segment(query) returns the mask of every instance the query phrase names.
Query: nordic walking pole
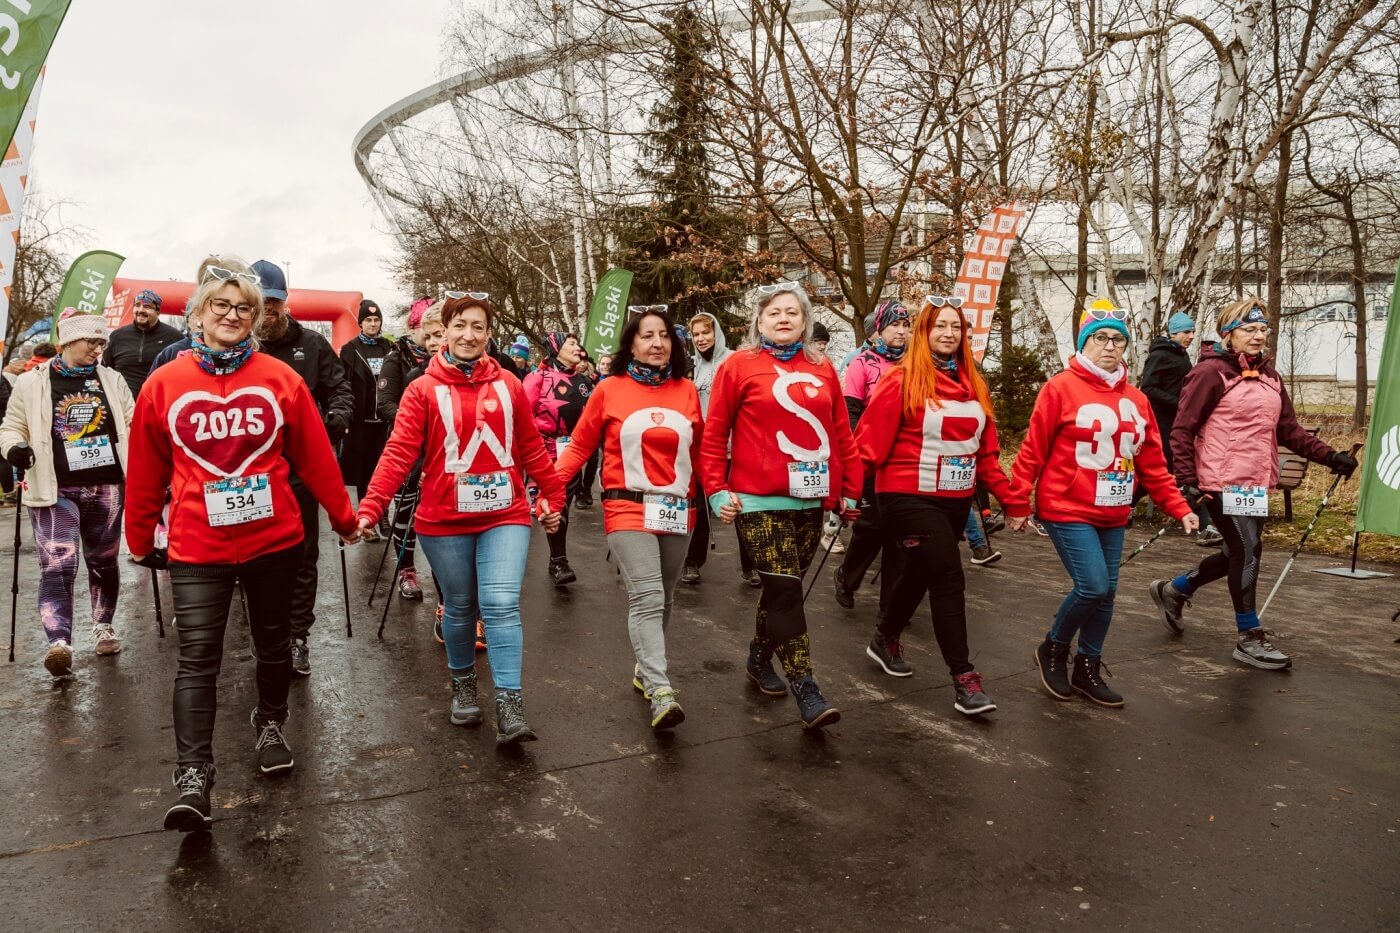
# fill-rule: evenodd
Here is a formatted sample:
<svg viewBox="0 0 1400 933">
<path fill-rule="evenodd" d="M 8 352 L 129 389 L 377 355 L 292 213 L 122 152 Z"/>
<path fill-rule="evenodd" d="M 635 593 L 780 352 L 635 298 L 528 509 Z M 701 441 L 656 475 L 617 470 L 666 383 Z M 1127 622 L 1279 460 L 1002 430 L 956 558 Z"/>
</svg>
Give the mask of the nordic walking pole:
<svg viewBox="0 0 1400 933">
<path fill-rule="evenodd" d="M 1168 532 L 1170 526 L 1164 526 L 1145 542 L 1139 546 L 1126 558 L 1121 562 L 1120 567 L 1127 564 Z"/>
<path fill-rule="evenodd" d="M 837 532 L 832 535 L 830 543 L 824 552 L 821 560 L 810 584 L 809 584 L 803 600 L 804 605 L 811 592 L 820 577 L 827 559 L 830 555 L 831 551 L 847 523 L 842 519 Z"/>
<path fill-rule="evenodd" d="M 12 584 L 12 603 L 9 652 L 8 659 L 11 664 L 15 661 L 16 619 L 17 614 L 19 555 L 21 543 L 21 522 L 23 491 L 25 487 L 24 474 L 21 470 L 16 481 L 16 518 L 14 540 L 14 554 Z"/>
<path fill-rule="evenodd" d="M 1262 619 L 1268 608 L 1294 563 L 1297 557 L 1328 504 L 1331 497 L 1345 477 L 1341 474 L 1337 474 L 1333 482 L 1323 497 L 1313 517 L 1293 551 L 1265 601 L 1263 607 L 1259 610 L 1258 615 Z M 1354 444 L 1350 452 L 1353 457 L 1361 449 L 1362 444 Z"/>
<path fill-rule="evenodd" d="M 367 606 L 372 607 L 374 595 L 376 594 L 378 582 L 380 581 L 389 551 L 392 545 L 393 529 L 391 524 L 391 532 L 386 537 L 385 545 L 368 600 Z"/>
<path fill-rule="evenodd" d="M 383 640 L 383 633 L 387 620 L 387 616 L 395 594 L 398 588 L 391 583 L 390 589 L 386 595 L 386 599 L 377 634 L 378 640 Z M 401 542 L 395 568 L 401 563 L 406 547 L 409 532 L 406 528 Z"/>
<path fill-rule="evenodd" d="M 343 591 L 346 616 L 346 632 L 347 638 L 353 638 L 348 581 L 347 559 L 345 553 L 345 545 L 343 541 L 339 541 L 338 546 L 342 576 Z"/>
<path fill-rule="evenodd" d="M 163 620 L 163 612 L 162 608 L 158 576 L 156 569 L 151 568 L 150 572 L 153 591 L 156 618 L 158 625 L 158 638 L 165 638 L 166 636 Z"/>
</svg>

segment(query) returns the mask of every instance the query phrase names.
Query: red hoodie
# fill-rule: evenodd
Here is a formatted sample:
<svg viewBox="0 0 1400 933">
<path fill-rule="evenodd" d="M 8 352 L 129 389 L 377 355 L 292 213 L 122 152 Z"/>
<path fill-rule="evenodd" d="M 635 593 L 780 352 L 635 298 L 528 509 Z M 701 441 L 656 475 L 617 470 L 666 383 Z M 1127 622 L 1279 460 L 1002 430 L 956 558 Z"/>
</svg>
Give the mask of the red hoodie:
<svg viewBox="0 0 1400 933">
<path fill-rule="evenodd" d="M 422 496 L 415 515 L 415 528 L 421 535 L 475 535 L 503 524 L 530 525 L 524 478 L 527 471 L 555 511 L 563 506 L 565 492 L 536 428 L 520 381 L 488 356 L 481 356 L 469 378 L 439 352 L 430 360 L 425 374 L 405 388 L 393 429 L 359 509 L 359 517 L 376 523 L 422 454 Z"/>
<path fill-rule="evenodd" d="M 1160 434 L 1147 397 L 1123 377 L 1112 387 L 1075 358 L 1067 369 L 1048 380 L 1039 393 L 1024 442 L 1013 465 L 1010 497 L 1003 500 L 1008 516 L 1029 516 L 1031 489 L 1036 489 L 1035 513 L 1040 519 L 1055 522 L 1078 522 L 1106 528 L 1125 525 L 1130 512 L 1134 473 L 1157 504 L 1179 521 L 1191 511 L 1167 473 Z"/>
<path fill-rule="evenodd" d="M 812 364 L 802 351 L 785 363 L 766 351 L 736 351 L 721 364 L 715 376 L 701 451 L 702 485 L 710 496 L 725 490 L 756 496 L 791 496 L 802 470 L 792 466 L 799 463 L 825 463 L 829 472 L 828 493 L 822 500 L 824 509 L 837 509 L 841 497 L 855 500 L 860 498 L 863 474 L 837 374 L 828 359 Z"/>
<path fill-rule="evenodd" d="M 855 434 L 866 469 L 876 468 L 876 491 L 953 498 L 971 498 L 978 481 L 1004 504 L 1009 494 L 1009 483 L 999 464 L 999 447 L 994 420 L 989 419 L 969 385 L 941 370 L 937 374 L 938 407 L 927 401 L 922 415 L 911 419 L 903 412 L 904 367 L 895 365 L 878 382 Z"/>
<path fill-rule="evenodd" d="M 335 532 L 348 535 L 357 524 L 323 422 L 304 380 L 291 367 L 263 353 L 255 353 L 233 375 L 215 376 L 202 371 L 188 351 L 150 376 L 137 400 L 130 432 L 125 513 L 127 542 L 133 554 L 150 554 L 168 486 L 170 490 L 169 557 L 185 564 L 237 564 L 291 547 L 304 539 L 300 512 L 291 487 L 289 461 L 318 502 L 327 510 Z M 214 488 L 218 482 L 231 478 L 224 488 Z"/>
<path fill-rule="evenodd" d="M 685 379 L 669 379 L 660 386 L 644 385 L 626 375 L 600 381 L 575 427 L 570 444 L 556 465 L 562 481 L 567 484 L 601 443 L 603 448 L 602 489 L 667 495 L 693 500 L 697 494 L 694 464 L 699 461 L 702 438 L 702 423 L 698 393 L 693 383 Z M 645 503 L 614 499 L 603 500 L 605 533 L 620 531 L 661 532 L 661 528 L 647 528 Z M 694 529 L 695 509 L 706 505 L 692 501 L 686 512 L 688 531 Z M 654 512 L 653 521 L 660 523 L 662 517 Z"/>
</svg>

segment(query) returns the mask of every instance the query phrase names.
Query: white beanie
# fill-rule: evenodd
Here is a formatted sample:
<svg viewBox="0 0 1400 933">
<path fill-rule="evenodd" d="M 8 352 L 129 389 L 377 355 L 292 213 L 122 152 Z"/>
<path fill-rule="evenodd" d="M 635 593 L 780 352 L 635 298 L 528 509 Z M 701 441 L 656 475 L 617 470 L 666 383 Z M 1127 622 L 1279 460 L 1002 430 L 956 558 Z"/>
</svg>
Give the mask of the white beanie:
<svg viewBox="0 0 1400 933">
<path fill-rule="evenodd" d="M 89 338 L 108 340 L 111 334 L 104 318 L 99 315 L 78 312 L 73 309 L 66 309 L 58 324 L 58 344 L 60 348 L 80 339 Z"/>
</svg>

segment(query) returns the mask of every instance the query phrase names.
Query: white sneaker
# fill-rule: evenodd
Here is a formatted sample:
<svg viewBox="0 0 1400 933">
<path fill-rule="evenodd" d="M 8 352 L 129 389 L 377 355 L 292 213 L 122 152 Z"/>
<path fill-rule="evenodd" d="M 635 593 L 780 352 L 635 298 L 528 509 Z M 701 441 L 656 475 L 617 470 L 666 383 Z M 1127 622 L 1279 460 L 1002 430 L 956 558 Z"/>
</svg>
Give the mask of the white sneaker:
<svg viewBox="0 0 1400 933">
<path fill-rule="evenodd" d="M 50 646 L 44 658 L 44 666 L 54 678 L 58 678 L 70 675 L 72 666 L 72 651 L 66 639 L 56 639 Z"/>
<path fill-rule="evenodd" d="M 842 554 L 846 550 L 844 546 L 836 536 L 832 535 L 824 535 L 821 540 L 819 548 L 823 551 L 828 551 L 832 554 Z"/>
<path fill-rule="evenodd" d="M 95 653 L 99 655 L 113 655 L 119 653 L 121 649 L 121 644 L 111 625 L 99 625 L 93 627 L 92 633 L 95 644 Z"/>
<path fill-rule="evenodd" d="M 1232 654 L 1233 658 L 1249 665 L 1264 669 L 1278 670 L 1290 668 L 1293 659 L 1272 646 L 1267 637 L 1269 633 L 1260 627 L 1240 633 L 1236 646 Z"/>
</svg>

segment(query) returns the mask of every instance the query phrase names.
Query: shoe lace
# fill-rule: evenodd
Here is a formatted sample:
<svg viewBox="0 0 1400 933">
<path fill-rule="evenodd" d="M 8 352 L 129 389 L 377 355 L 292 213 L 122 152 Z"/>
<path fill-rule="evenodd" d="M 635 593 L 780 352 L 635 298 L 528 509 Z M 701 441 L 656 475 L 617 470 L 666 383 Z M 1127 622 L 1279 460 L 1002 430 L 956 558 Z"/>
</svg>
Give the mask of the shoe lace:
<svg viewBox="0 0 1400 933">
<path fill-rule="evenodd" d="M 415 569 L 404 569 L 401 574 L 401 583 L 413 586 L 419 586 L 419 581 Z"/>
<path fill-rule="evenodd" d="M 204 789 L 204 772 L 199 766 L 189 766 L 178 772 L 175 781 L 176 788 L 182 796 L 186 795 L 202 793 Z"/>
<path fill-rule="evenodd" d="M 476 696 L 476 682 L 474 678 L 454 678 L 453 687 L 454 699 L 464 704 L 474 703 Z"/>
<path fill-rule="evenodd" d="M 511 720 L 518 720 L 523 719 L 523 699 L 521 694 L 512 691 L 504 694 L 501 698 L 502 710 L 506 719 Z"/>
<path fill-rule="evenodd" d="M 893 659 L 897 660 L 902 659 L 902 646 L 901 641 L 897 638 L 891 638 L 882 634 L 881 638 L 886 651 Z"/>
<path fill-rule="evenodd" d="M 661 708 L 672 705 L 676 702 L 677 692 L 673 689 L 665 688 L 656 691 L 651 695 L 651 699 L 654 706 Z"/>
<path fill-rule="evenodd" d="M 1276 632 L 1260 627 L 1245 633 L 1244 638 L 1248 640 L 1256 641 L 1262 650 L 1270 651 L 1275 650 L 1268 636 L 1276 636 Z"/>
<path fill-rule="evenodd" d="M 980 673 L 976 671 L 972 671 L 958 676 L 956 679 L 959 685 L 965 689 L 970 693 L 983 693 Z"/>
<path fill-rule="evenodd" d="M 98 640 L 115 639 L 115 632 L 113 626 L 109 625 L 98 625 L 93 627 L 93 635 Z"/>
<path fill-rule="evenodd" d="M 273 722 L 265 722 L 260 728 L 259 737 L 255 746 L 256 752 L 270 746 L 286 744 L 282 734 L 280 724 Z"/>
<path fill-rule="evenodd" d="M 1087 674 L 1091 682 L 1100 685 L 1104 685 L 1104 676 L 1112 676 L 1111 671 L 1101 658 L 1088 659 Z"/>
</svg>

